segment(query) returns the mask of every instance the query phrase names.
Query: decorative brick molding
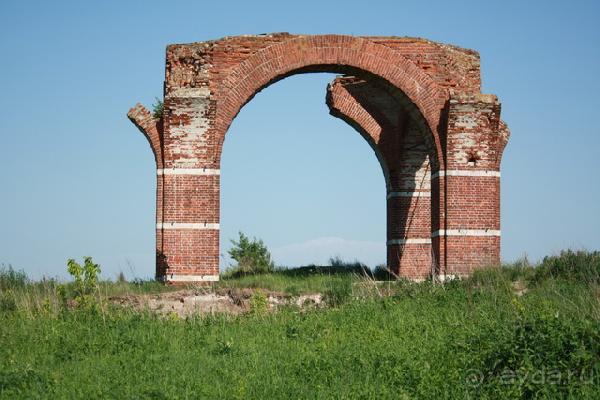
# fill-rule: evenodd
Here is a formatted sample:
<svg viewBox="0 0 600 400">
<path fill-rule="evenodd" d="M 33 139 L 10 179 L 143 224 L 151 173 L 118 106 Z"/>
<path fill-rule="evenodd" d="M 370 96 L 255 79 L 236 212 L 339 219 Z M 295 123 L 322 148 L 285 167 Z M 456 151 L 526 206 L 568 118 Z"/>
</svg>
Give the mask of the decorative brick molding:
<svg viewBox="0 0 600 400">
<path fill-rule="evenodd" d="M 326 101 L 332 115 L 345 121 L 357 130 L 372 148 L 382 168 L 386 184 L 388 266 L 399 275 L 420 280 L 432 274 L 442 276 L 463 275 L 482 265 L 499 262 L 500 236 L 499 189 L 501 156 L 509 136 L 508 128 L 500 119 L 500 105 L 495 96 L 480 94 L 479 55 L 474 51 L 415 38 L 278 34 L 230 37 L 214 41 L 171 45 L 167 49 L 163 116 L 158 120 L 138 103 L 127 115 L 148 140 L 155 156 L 157 172 L 157 277 L 171 283 L 215 281 L 219 272 L 219 206 L 221 153 L 226 132 L 240 109 L 266 86 L 293 74 L 311 72 L 332 72 L 340 74 L 327 88 Z"/>
</svg>

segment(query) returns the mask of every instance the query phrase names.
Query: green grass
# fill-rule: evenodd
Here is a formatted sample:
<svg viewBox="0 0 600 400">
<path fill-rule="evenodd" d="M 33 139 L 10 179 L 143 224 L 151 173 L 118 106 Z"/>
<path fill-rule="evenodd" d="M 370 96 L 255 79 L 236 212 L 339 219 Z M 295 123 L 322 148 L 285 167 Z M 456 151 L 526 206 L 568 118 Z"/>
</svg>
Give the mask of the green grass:
<svg viewBox="0 0 600 400">
<path fill-rule="evenodd" d="M 216 286 L 222 288 L 259 288 L 291 295 L 295 295 L 315 293 L 323 293 L 342 282 L 356 282 L 361 281 L 359 277 L 348 274 L 338 274 L 330 275 L 319 273 L 312 275 L 300 276 L 289 275 L 279 272 L 275 272 L 257 275 L 250 275 L 233 278 L 225 278 L 218 282 Z"/>
<path fill-rule="evenodd" d="M 401 398 L 446 399 L 548 398 L 600 399 L 600 297 L 595 256 L 564 254 L 534 267 L 515 266 L 478 272 L 470 279 L 441 286 L 431 284 L 385 283 L 394 289 L 392 296 L 369 295 L 356 299 L 357 278 L 346 275 L 295 276 L 275 274 L 234 279 L 222 284 L 283 290 L 311 291 L 329 287 L 330 294 L 342 296 L 335 307 L 305 312 L 290 308 L 274 313 L 235 316 L 217 315 L 184 319 L 158 317 L 147 313 L 111 308 L 84 311 L 78 310 L 9 307 L 0 312 L 0 398 L 279 398 Z M 0 287 L 5 300 L 19 291 L 28 291 L 33 283 L 4 284 L 0 273 Z M 522 296 L 515 295 L 514 282 L 523 280 L 527 290 Z M 573 276 L 572 269 L 588 271 Z"/>
</svg>

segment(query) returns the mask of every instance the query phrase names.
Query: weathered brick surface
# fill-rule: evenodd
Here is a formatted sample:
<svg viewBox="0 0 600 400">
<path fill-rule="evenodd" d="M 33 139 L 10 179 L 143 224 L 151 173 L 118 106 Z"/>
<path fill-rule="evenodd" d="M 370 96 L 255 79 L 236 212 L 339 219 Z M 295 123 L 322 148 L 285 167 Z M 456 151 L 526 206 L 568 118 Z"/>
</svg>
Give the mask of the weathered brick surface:
<svg viewBox="0 0 600 400">
<path fill-rule="evenodd" d="M 206 277 L 218 275 L 219 249 L 219 171 L 223 142 L 228 128 L 239 111 L 256 93 L 272 83 L 296 73 L 331 72 L 342 74 L 328 86 L 327 99 L 331 114 L 346 121 L 362 135 L 373 149 L 382 167 L 386 182 L 388 265 L 401 275 L 412 278 L 425 278 L 432 272 L 442 274 L 467 274 L 475 267 L 499 261 L 499 170 L 502 153 L 510 133 L 500 118 L 500 105 L 495 96 L 480 94 L 479 55 L 474 51 L 416 38 L 386 37 L 356 37 L 336 35 L 309 36 L 281 34 L 229 37 L 214 41 L 167 46 L 164 110 L 162 118 L 157 120 L 139 104 L 127 115 L 146 136 L 155 155 L 157 166 L 157 275 L 169 281 L 202 280 Z"/>
<path fill-rule="evenodd" d="M 431 244 L 418 244 L 409 243 L 400 245 L 387 245 L 387 256 L 389 268 L 396 274 L 404 278 L 413 279 L 425 279 L 431 275 L 432 261 Z"/>
<path fill-rule="evenodd" d="M 215 265 L 218 265 L 219 253 L 214 251 L 216 245 L 218 249 L 219 239 L 218 230 L 169 229 L 162 232 L 163 248 L 164 255 L 167 257 L 166 273 L 185 274 L 215 275 Z"/>
<path fill-rule="evenodd" d="M 162 144 L 163 130 L 162 121 L 154 118 L 151 113 L 139 103 L 128 112 L 128 117 L 144 135 L 148 141 L 150 145 L 154 155 L 157 168 L 162 168 L 163 164 Z"/>
<path fill-rule="evenodd" d="M 165 189 L 163 199 L 164 204 L 162 211 L 163 219 L 156 222 L 193 223 L 219 223 L 220 185 L 220 180 L 218 175 L 207 176 L 197 175 L 165 175 L 163 179 L 163 184 Z"/>
<path fill-rule="evenodd" d="M 441 272 L 445 275 L 465 276 L 470 274 L 476 267 L 497 265 L 500 257 L 500 237 L 450 236 L 445 237 L 446 264 Z"/>
</svg>

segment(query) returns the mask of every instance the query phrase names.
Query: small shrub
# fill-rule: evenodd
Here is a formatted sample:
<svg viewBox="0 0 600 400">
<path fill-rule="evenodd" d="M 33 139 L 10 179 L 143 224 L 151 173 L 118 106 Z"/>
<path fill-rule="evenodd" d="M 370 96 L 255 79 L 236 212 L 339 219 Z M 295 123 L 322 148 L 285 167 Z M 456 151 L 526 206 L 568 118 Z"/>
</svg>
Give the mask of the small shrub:
<svg viewBox="0 0 600 400">
<path fill-rule="evenodd" d="M 93 293 L 98 287 L 98 276 L 101 271 L 99 265 L 94 263 L 93 262 L 91 257 L 84 257 L 84 265 L 82 266 L 73 259 L 67 260 L 68 271 L 74 279 L 74 284 L 73 297 L 78 307 L 85 308 L 90 307 L 94 307 L 96 303 Z M 62 296 L 66 298 L 66 294 L 64 290 L 62 292 Z"/>
<path fill-rule="evenodd" d="M 545 257 L 539 266 L 535 269 L 535 273 L 532 280 L 537 283 L 549 278 L 563 278 L 563 279 L 577 282 L 599 284 L 600 282 L 600 251 L 593 252 L 583 251 L 564 250 L 558 256 L 549 256 Z"/>
<path fill-rule="evenodd" d="M 267 312 L 269 305 L 267 296 L 260 290 L 255 290 L 250 299 L 250 309 L 252 313 L 259 314 L 263 314 Z"/>
<path fill-rule="evenodd" d="M 254 238 L 251 240 L 243 233 L 239 231 L 239 241 L 232 240 L 233 247 L 228 252 L 232 259 L 238 263 L 231 275 L 238 275 L 255 274 L 268 273 L 274 271 L 274 265 L 270 253 L 262 240 Z"/>
<path fill-rule="evenodd" d="M 155 99 L 156 102 L 153 105 L 153 117 L 157 119 L 161 119 L 163 117 L 164 109 L 164 102 L 157 97 Z"/>
</svg>

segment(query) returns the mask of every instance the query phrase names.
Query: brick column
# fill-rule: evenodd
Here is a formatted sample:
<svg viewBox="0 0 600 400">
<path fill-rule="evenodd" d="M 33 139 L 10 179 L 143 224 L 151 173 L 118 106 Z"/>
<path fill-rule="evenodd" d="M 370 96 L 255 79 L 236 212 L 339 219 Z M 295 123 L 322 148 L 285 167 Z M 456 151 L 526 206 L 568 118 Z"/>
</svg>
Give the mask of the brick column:
<svg viewBox="0 0 600 400">
<path fill-rule="evenodd" d="M 437 173 L 432 177 L 443 190 L 445 196 L 443 221 L 433 233 L 439 243 L 441 262 L 441 275 L 468 275 L 474 268 L 500 264 L 500 164 L 501 156 L 509 135 L 508 129 L 500 120 L 500 105 L 495 96 L 478 94 L 476 95 L 454 95 L 449 101 L 446 156 L 446 169 Z"/>
<path fill-rule="evenodd" d="M 219 264 L 219 189 L 220 181 L 219 170 L 211 169 L 197 169 L 171 168 L 159 172 L 163 180 L 164 189 L 163 201 L 164 205 L 162 215 L 157 212 L 157 236 L 162 238 L 162 251 L 157 260 L 160 266 L 159 270 L 164 272 L 163 278 L 169 282 L 176 282 L 213 281 L 218 280 Z"/>
<path fill-rule="evenodd" d="M 389 268 L 400 276 L 412 279 L 423 279 L 430 275 L 432 261 L 431 254 L 431 167 L 427 148 L 422 134 L 413 120 L 408 120 L 401 132 L 395 132 L 388 141 L 381 141 L 382 151 L 387 157 L 389 169 L 389 184 L 387 196 L 387 262 Z"/>
<path fill-rule="evenodd" d="M 187 282 L 206 282 L 218 280 L 219 264 L 220 171 L 214 161 L 214 156 L 211 150 L 214 146 L 208 138 L 211 121 L 207 116 L 210 109 L 210 92 L 204 88 L 174 88 L 165 96 L 164 111 L 164 168 L 157 171 L 162 190 L 161 212 L 157 212 L 157 238 L 161 238 L 160 252 L 157 256 L 157 270 L 160 278 L 170 283 Z"/>
</svg>

